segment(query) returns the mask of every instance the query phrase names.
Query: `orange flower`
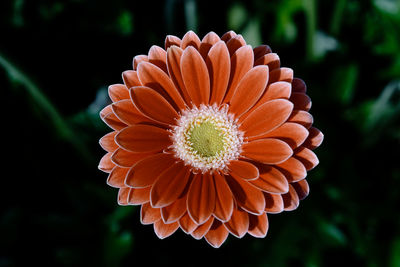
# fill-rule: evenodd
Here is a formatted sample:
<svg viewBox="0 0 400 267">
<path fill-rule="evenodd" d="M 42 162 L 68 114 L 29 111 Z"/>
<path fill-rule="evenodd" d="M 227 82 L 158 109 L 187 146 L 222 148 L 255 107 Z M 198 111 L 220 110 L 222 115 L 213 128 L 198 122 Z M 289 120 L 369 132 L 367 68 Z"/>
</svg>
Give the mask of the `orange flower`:
<svg viewBox="0 0 400 267">
<path fill-rule="evenodd" d="M 100 116 L 114 131 L 100 139 L 100 145 L 108 152 L 100 161 L 99 168 L 109 174 L 107 182 L 112 187 L 119 188 L 118 201 L 119 205 L 141 205 L 141 223 L 153 225 L 158 238 L 165 238 L 180 228 L 197 239 L 204 237 L 213 247 L 219 247 L 226 239 L 229 233 L 240 238 L 247 233 L 256 237 L 265 237 L 268 229 L 267 213 L 277 213 L 296 209 L 300 201 L 309 194 L 309 186 L 305 179 L 307 172 L 318 164 L 318 159 L 312 150 L 321 144 L 324 135 L 317 129 L 312 127 L 313 119 L 309 112 L 311 101 L 307 95 L 305 83 L 301 79 L 293 78 L 293 69 L 281 67 L 278 55 L 265 45 L 252 49 L 241 36 L 231 31 L 220 37 L 211 31 L 202 40 L 191 30 L 181 39 L 174 36 L 166 36 L 165 49 L 153 45 L 147 55 L 134 56 L 133 69 L 122 73 L 124 83 L 109 86 L 109 95 L 113 103 L 102 110 Z"/>
</svg>

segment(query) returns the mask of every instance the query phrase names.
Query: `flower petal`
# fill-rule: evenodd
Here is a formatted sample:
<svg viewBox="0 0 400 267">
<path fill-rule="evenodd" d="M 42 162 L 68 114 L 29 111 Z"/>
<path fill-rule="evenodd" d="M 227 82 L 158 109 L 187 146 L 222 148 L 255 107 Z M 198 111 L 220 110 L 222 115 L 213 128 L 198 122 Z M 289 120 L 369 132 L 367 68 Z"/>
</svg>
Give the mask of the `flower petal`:
<svg viewBox="0 0 400 267">
<path fill-rule="evenodd" d="M 199 226 L 191 233 L 192 237 L 193 237 L 198 240 L 202 238 L 208 232 L 212 225 L 214 221 L 214 217 L 211 216 L 205 223 Z"/>
<path fill-rule="evenodd" d="M 127 89 L 130 89 L 131 87 L 140 86 L 142 85 L 139 79 L 138 75 L 136 71 L 132 71 L 128 70 L 130 71 L 125 71 L 122 73 L 122 77 L 125 85 L 126 85 Z"/>
<path fill-rule="evenodd" d="M 297 110 L 302 110 L 306 111 L 310 110 L 312 104 L 311 101 L 310 97 L 303 93 L 297 93 L 293 92 L 290 98 L 290 101 L 292 101 L 294 105 L 294 109 Z"/>
<path fill-rule="evenodd" d="M 141 113 L 133 104 L 130 98 L 128 99 L 121 100 L 112 104 L 112 110 L 119 120 L 128 125 L 139 124 L 137 123 L 146 122 L 152 122 L 152 120 L 150 120 Z"/>
<path fill-rule="evenodd" d="M 171 223 L 177 221 L 185 214 L 187 205 L 187 194 L 183 194 L 183 195 L 170 205 L 162 208 L 161 211 L 162 218 L 165 224 L 166 223 Z"/>
<path fill-rule="evenodd" d="M 182 76 L 185 87 L 191 99 L 196 106 L 198 106 L 201 104 L 208 104 L 210 96 L 210 82 L 209 75 L 206 64 L 203 59 L 199 53 L 196 49 L 192 47 L 188 47 L 183 53 L 181 59 L 181 64 L 180 62 Z"/>
<path fill-rule="evenodd" d="M 234 160 L 230 161 L 229 166 L 230 174 L 243 179 L 248 180 L 253 180 L 258 178 L 259 176 L 259 172 L 258 168 L 251 163 L 246 161 L 240 160 Z"/>
<path fill-rule="evenodd" d="M 251 159 L 267 164 L 278 164 L 286 160 L 291 156 L 292 156 L 293 152 L 289 145 L 282 141 L 281 140 L 268 138 L 269 139 L 260 139 L 256 140 L 246 143 L 242 146 L 243 151 L 242 155 Z"/>
<path fill-rule="evenodd" d="M 172 46 L 174 45 L 179 47 L 181 44 L 181 39 L 173 35 L 167 35 L 165 41 L 165 49 L 167 49 Z"/>
<path fill-rule="evenodd" d="M 99 113 L 101 119 L 103 120 L 105 116 L 110 115 L 108 114 L 112 113 L 112 109 L 111 105 L 112 104 L 108 105 L 102 109 Z"/>
<path fill-rule="evenodd" d="M 153 226 L 155 232 L 158 237 L 158 238 L 163 239 L 170 236 L 171 235 L 179 228 L 179 224 L 176 222 L 170 224 L 166 224 L 161 220 L 156 221 Z"/>
<path fill-rule="evenodd" d="M 303 145 L 308 148 L 312 150 L 320 146 L 324 138 L 324 137 L 323 133 L 316 128 L 315 127 L 311 127 L 309 130 L 309 135 Z"/>
<path fill-rule="evenodd" d="M 289 192 L 285 194 L 282 195 L 282 197 L 284 204 L 284 210 L 287 211 L 291 211 L 296 209 L 299 205 L 299 201 L 300 201 L 296 191 L 295 190 L 291 184 L 289 184 Z"/>
<path fill-rule="evenodd" d="M 260 106 L 249 114 L 241 123 L 240 127 L 238 128 L 244 132 L 246 137 L 252 137 L 263 136 L 269 132 L 277 128 L 285 122 L 289 117 L 291 113 L 293 108 L 293 104 L 287 100 L 281 99 L 276 99 L 267 102 Z"/>
<path fill-rule="evenodd" d="M 110 85 L 108 88 L 108 92 L 110 99 L 114 102 L 116 102 L 124 99 L 128 99 L 130 98 L 129 91 L 125 85 L 121 84 L 113 84 L 115 85 Z"/>
<path fill-rule="evenodd" d="M 291 183 L 299 181 L 305 178 L 307 174 L 307 171 L 303 164 L 300 161 L 293 157 L 292 157 L 287 160 L 277 165 L 278 169 L 284 174 L 289 183 Z"/>
<path fill-rule="evenodd" d="M 265 192 L 278 194 L 287 193 L 289 189 L 289 185 L 287 180 L 285 176 L 277 169 L 271 166 L 265 165 L 261 165 L 263 166 L 259 166 L 260 174 L 260 175 L 259 179 L 249 182 L 253 185 Z"/>
<path fill-rule="evenodd" d="M 106 151 L 108 152 L 112 152 L 116 150 L 118 147 L 114 140 L 115 136 L 118 132 L 117 131 L 113 131 L 103 136 L 99 141 L 100 146 Z"/>
<path fill-rule="evenodd" d="M 186 108 L 185 103 L 181 95 L 167 74 L 169 72 L 165 72 L 159 68 L 155 65 L 147 62 L 142 62 L 138 67 L 138 72 L 139 78 L 142 84 L 147 87 L 152 88 L 165 98 L 169 103 L 171 105 L 178 110 Z"/>
<path fill-rule="evenodd" d="M 309 187 L 308 183 L 305 179 L 298 182 L 292 184 L 292 185 L 296 192 L 300 200 L 302 200 L 308 196 L 309 192 Z"/>
<path fill-rule="evenodd" d="M 149 60 L 148 56 L 146 55 L 138 55 L 133 58 L 133 70 L 137 70 L 138 65 L 142 62 L 148 62 Z M 135 86 L 139 86 L 142 84 L 137 84 L 139 85 L 135 85 Z M 138 81 L 138 76 L 137 79 Z"/>
<path fill-rule="evenodd" d="M 302 125 L 306 128 L 309 129 L 313 123 L 313 118 L 311 114 L 305 111 L 301 110 L 294 110 L 291 115 L 288 119 L 288 122 L 294 122 Z"/>
<path fill-rule="evenodd" d="M 182 39 L 181 46 L 182 49 L 184 49 L 188 47 L 188 46 L 192 46 L 196 49 L 198 50 L 200 46 L 201 42 L 198 36 L 192 31 L 188 31 L 184 36 Z"/>
<path fill-rule="evenodd" d="M 171 142 L 168 131 L 164 129 L 150 125 L 138 124 L 127 127 L 119 132 L 116 136 L 115 140 L 119 146 L 129 151 L 134 152 L 154 152 L 161 151 L 169 146 Z"/>
<path fill-rule="evenodd" d="M 270 54 L 265 54 L 265 55 L 259 58 L 254 62 L 254 66 L 263 65 L 267 65 L 271 71 L 280 67 L 280 60 L 279 56 L 275 53 L 268 53 Z"/>
<path fill-rule="evenodd" d="M 205 236 L 206 241 L 212 246 L 215 248 L 219 248 L 224 242 L 230 233 L 227 230 L 221 222 L 215 219 L 211 227 Z"/>
<path fill-rule="evenodd" d="M 107 180 L 107 184 L 112 187 L 117 188 L 125 187 L 125 182 L 124 184 L 126 174 L 129 170 L 129 168 L 120 168 L 122 167 L 115 166 L 111 172 L 110 173 Z"/>
<path fill-rule="evenodd" d="M 141 205 L 150 201 L 150 194 L 151 186 L 144 188 L 131 188 L 128 197 L 128 203 L 131 205 Z"/>
<path fill-rule="evenodd" d="M 305 83 L 302 79 L 298 78 L 294 78 L 292 82 L 293 92 L 302 93 L 306 93 L 307 88 Z"/>
<path fill-rule="evenodd" d="M 128 197 L 130 190 L 130 188 L 126 187 L 122 187 L 124 188 L 120 188 L 118 192 L 118 198 L 117 200 L 119 205 L 124 206 L 128 205 Z"/>
<path fill-rule="evenodd" d="M 234 202 L 232 193 L 228 185 L 225 180 L 225 176 L 222 175 L 218 173 L 214 173 L 213 175 L 214 179 L 216 198 L 215 208 L 213 213 L 216 218 L 224 222 L 229 220 L 232 214 L 234 206 Z"/>
<path fill-rule="evenodd" d="M 125 150 L 121 148 L 118 148 L 118 149 L 114 151 L 111 157 L 111 160 L 117 165 L 121 167 L 131 168 L 134 164 L 152 154 L 148 153 L 136 153 Z"/>
<path fill-rule="evenodd" d="M 234 31 L 230 30 L 232 31 L 229 31 L 222 35 L 221 39 L 222 41 L 227 42 L 231 39 L 237 35 Z"/>
<path fill-rule="evenodd" d="M 123 129 L 124 128 L 128 125 L 118 119 L 115 114 L 111 112 L 105 116 L 104 116 L 103 120 L 108 126 L 114 130 L 118 131 Z"/>
<path fill-rule="evenodd" d="M 249 226 L 248 233 L 253 236 L 257 238 L 262 238 L 266 236 L 268 231 L 269 224 L 268 223 L 268 219 L 266 213 L 262 213 L 264 214 L 258 216 L 250 214 L 249 215 Z"/>
<path fill-rule="evenodd" d="M 211 95 L 210 104 L 216 103 L 217 105 L 221 104 L 226 92 L 229 80 L 231 67 L 230 59 L 228 49 L 223 41 L 220 41 L 211 47 L 206 60 L 211 82 Z"/>
<path fill-rule="evenodd" d="M 236 179 L 231 176 L 226 176 L 226 179 L 238 205 L 243 209 L 253 214 L 263 214 L 265 207 L 265 200 L 263 195 L 261 191 L 252 185 L 248 182 L 242 179 Z"/>
<path fill-rule="evenodd" d="M 231 99 L 239 83 L 247 72 L 253 67 L 253 51 L 249 45 L 247 45 L 238 49 L 231 57 L 231 64 L 230 79 L 226 95 L 223 102 L 228 103 Z"/>
<path fill-rule="evenodd" d="M 194 221 L 196 223 L 200 225 L 204 223 L 208 220 L 215 208 L 215 199 L 216 197 L 214 184 L 213 179 L 211 175 L 207 173 L 203 174 L 196 174 L 193 180 L 189 189 L 187 203 L 187 209 L 189 214 Z"/>
<path fill-rule="evenodd" d="M 186 166 L 184 166 L 182 162 L 179 162 L 174 164 L 167 169 L 159 175 L 153 186 L 151 190 L 150 196 L 151 206 L 161 208 L 169 205 L 175 201 L 181 194 L 185 188 L 189 180 L 190 172 Z"/>
<path fill-rule="evenodd" d="M 205 35 L 201 42 L 199 49 L 199 51 L 204 60 L 205 58 L 206 60 L 207 55 L 209 52 L 209 51 L 213 45 L 220 41 L 220 39 L 219 37 L 216 33 L 212 32 L 212 31 Z"/>
<path fill-rule="evenodd" d="M 235 90 L 232 97 L 230 101 L 230 112 L 234 113 L 238 117 L 250 109 L 259 99 L 263 93 L 265 89 L 268 82 L 269 71 L 267 66 L 256 66 L 246 73 L 246 74 L 242 79 Z"/>
<path fill-rule="evenodd" d="M 147 187 L 154 184 L 158 176 L 159 176 L 175 162 L 175 160 L 172 156 L 168 154 L 160 153 L 147 157 L 142 160 L 138 162 L 131 168 L 126 177 L 125 184 L 130 187 L 139 188 Z"/>
<path fill-rule="evenodd" d="M 282 81 L 278 81 L 280 82 L 271 83 L 267 88 L 264 95 L 263 96 L 260 100 L 259 102 L 265 101 L 264 102 L 274 99 L 282 98 L 287 99 L 289 99 L 291 94 L 292 88 L 291 84 L 287 82 Z"/>
<path fill-rule="evenodd" d="M 154 208 L 148 203 L 146 203 L 141 206 L 140 216 L 142 225 L 143 224 L 144 225 L 152 224 L 157 221 L 161 219 L 160 209 L 158 208 Z"/>
<path fill-rule="evenodd" d="M 272 194 L 264 192 L 263 192 L 266 203 L 266 207 L 265 210 L 267 213 L 271 213 L 274 214 L 282 212 L 284 209 L 284 205 L 282 197 L 280 194 Z"/>
<path fill-rule="evenodd" d="M 166 51 L 162 48 L 158 46 L 154 45 L 150 48 L 150 49 L 148 53 L 148 61 L 164 71 L 166 73 L 168 73 L 166 63 Z"/>
<path fill-rule="evenodd" d="M 133 89 L 131 89 L 131 96 L 134 103 L 137 108 L 141 113 L 154 120 L 161 123 L 172 125 L 175 123 L 175 118 L 177 118 L 178 114 L 176 111 L 166 99 L 158 93 L 152 89 L 147 87 L 136 87 Z"/>
<path fill-rule="evenodd" d="M 242 36 L 240 34 L 233 37 L 228 41 L 227 41 L 226 45 L 228 48 L 230 56 L 232 56 L 234 53 L 236 51 L 241 47 L 246 45 L 246 42 Z"/>
<path fill-rule="evenodd" d="M 278 68 L 273 70 L 270 72 L 270 76 L 269 83 L 271 84 L 279 81 L 283 81 L 291 83 L 293 79 L 293 70 L 289 68 L 283 67 L 282 68 Z"/>
<path fill-rule="evenodd" d="M 230 233 L 239 238 L 241 238 L 247 233 L 249 226 L 249 217 L 248 213 L 242 210 L 236 209 L 235 208 L 229 221 L 224 223 L 225 227 L 227 228 Z"/>
<path fill-rule="evenodd" d="M 262 45 L 258 46 L 253 49 L 254 53 L 254 61 L 256 61 L 260 58 L 267 54 L 268 54 L 272 52 L 271 48 L 267 45 Z"/>
<path fill-rule="evenodd" d="M 308 136 L 309 133 L 307 129 L 303 126 L 299 124 L 290 122 L 287 122 L 270 132 L 262 136 L 263 137 L 272 138 L 276 138 L 284 141 L 294 149 L 300 146 L 305 141 Z"/>
<path fill-rule="evenodd" d="M 198 226 L 192 219 L 189 215 L 190 214 L 186 213 L 179 219 L 179 224 L 182 230 L 187 234 L 191 234 Z"/>
<path fill-rule="evenodd" d="M 308 171 L 312 169 L 319 164 L 319 161 L 317 157 L 314 152 L 313 153 L 310 149 L 303 147 L 299 148 L 295 151 L 295 153 L 294 157 L 301 161 L 307 170 Z"/>
<path fill-rule="evenodd" d="M 108 152 L 102 157 L 99 163 L 98 168 L 102 171 L 108 173 L 110 173 L 115 166 L 115 165 L 111 160 L 111 158 L 112 152 Z"/>
</svg>

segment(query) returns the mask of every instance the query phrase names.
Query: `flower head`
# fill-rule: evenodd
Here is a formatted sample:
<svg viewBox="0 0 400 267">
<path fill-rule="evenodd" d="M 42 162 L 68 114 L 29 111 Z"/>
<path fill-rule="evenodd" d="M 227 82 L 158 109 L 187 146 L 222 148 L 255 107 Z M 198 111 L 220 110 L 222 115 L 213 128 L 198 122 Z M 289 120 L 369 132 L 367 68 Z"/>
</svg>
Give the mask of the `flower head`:
<svg viewBox="0 0 400 267">
<path fill-rule="evenodd" d="M 293 78 L 293 71 L 289 68 L 281 67 L 278 55 L 265 45 L 253 48 L 240 36 L 231 31 L 220 37 L 211 31 L 201 41 L 196 34 L 190 31 L 181 39 L 174 36 L 166 36 L 165 49 L 152 45 L 148 54 L 134 57 L 132 70 L 123 72 L 123 83 L 109 86 L 109 94 L 113 103 L 101 110 L 100 116 L 114 131 L 100 139 L 100 145 L 108 152 L 100 161 L 99 168 L 109 174 L 107 182 L 112 187 L 119 188 L 118 201 L 119 205 L 141 205 L 141 223 L 152 224 L 158 237 L 164 238 L 174 233 L 178 228 L 198 239 L 205 238 L 213 247 L 219 247 L 230 233 L 239 238 L 248 233 L 256 237 L 265 237 L 268 229 L 267 213 L 275 213 L 296 209 L 300 201 L 308 195 L 309 187 L 305 179 L 307 172 L 318 164 L 318 159 L 312 151 L 322 143 L 323 134 L 312 126 L 313 118 L 310 114 L 311 100 L 306 94 L 306 85 L 301 79 Z"/>
</svg>

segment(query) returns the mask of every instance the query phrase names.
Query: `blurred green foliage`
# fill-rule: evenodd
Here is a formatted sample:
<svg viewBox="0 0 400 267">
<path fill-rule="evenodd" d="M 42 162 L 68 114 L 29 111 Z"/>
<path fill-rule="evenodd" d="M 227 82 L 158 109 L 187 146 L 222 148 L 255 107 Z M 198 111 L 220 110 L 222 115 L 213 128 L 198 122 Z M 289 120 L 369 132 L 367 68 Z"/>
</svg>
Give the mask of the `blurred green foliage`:
<svg viewBox="0 0 400 267">
<path fill-rule="evenodd" d="M 400 0 L 342 0 L 334 1 L 300 0 L 201 1 L 191 0 L 143 1 L 45 0 L 9 0 L 0 2 L 0 84 L 3 102 L 3 144 L 4 158 L 1 192 L 2 210 L 0 218 L 0 266 L 48 265 L 53 266 L 129 266 L 137 264 L 143 259 L 150 265 L 199 266 L 211 265 L 242 266 L 400 266 L 400 167 L 399 160 L 400 136 Z M 269 216 L 270 230 L 266 239 L 256 239 L 246 236 L 241 241 L 232 237 L 218 250 L 212 249 L 203 241 L 196 241 L 180 232 L 164 240 L 158 240 L 151 226 L 141 226 L 137 207 L 117 207 L 116 191 L 105 184 L 106 175 L 96 169 L 98 161 L 104 152 L 98 147 L 98 139 L 108 131 L 97 115 L 107 101 L 107 85 L 121 82 L 121 72 L 130 68 L 133 56 L 146 53 L 153 43 L 162 46 L 166 34 L 181 36 L 189 29 L 195 30 L 201 37 L 211 30 L 221 34 L 231 29 L 242 34 L 250 45 L 269 44 L 279 55 L 283 65 L 293 68 L 296 76 L 305 79 L 313 104 L 312 112 L 316 125 L 325 135 L 325 141 L 317 151 L 321 164 L 307 176 L 312 191 L 296 211 Z"/>
</svg>

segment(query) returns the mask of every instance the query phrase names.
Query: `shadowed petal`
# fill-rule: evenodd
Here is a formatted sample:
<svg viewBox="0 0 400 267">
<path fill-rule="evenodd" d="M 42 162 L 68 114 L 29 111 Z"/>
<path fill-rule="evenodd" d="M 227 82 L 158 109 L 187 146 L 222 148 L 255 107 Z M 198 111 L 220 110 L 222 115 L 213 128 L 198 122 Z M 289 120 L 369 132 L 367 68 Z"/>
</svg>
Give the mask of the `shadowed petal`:
<svg viewBox="0 0 400 267">
<path fill-rule="evenodd" d="M 302 162 L 307 170 L 308 171 L 312 169 L 319 164 L 319 161 L 317 157 L 314 152 L 313 153 L 310 149 L 303 147 L 296 149 L 294 157 L 296 158 Z"/>
<path fill-rule="evenodd" d="M 140 214 L 141 222 L 144 226 L 145 225 L 151 224 L 161 219 L 160 210 L 159 208 L 154 208 L 148 203 L 146 203 L 141 206 L 141 210 Z"/>
<path fill-rule="evenodd" d="M 114 102 L 116 102 L 124 99 L 128 99 L 130 98 L 129 91 L 124 84 L 115 84 L 114 85 L 110 85 L 108 88 L 108 92 L 110 99 Z"/>
<path fill-rule="evenodd" d="M 122 188 L 120 188 L 118 192 L 118 196 L 117 200 L 119 205 L 123 206 L 128 205 L 128 197 L 130 190 L 130 188 L 126 187 Z"/>
<path fill-rule="evenodd" d="M 164 129 L 149 125 L 138 124 L 127 127 L 118 133 L 115 138 L 116 143 L 121 147 L 129 151 L 134 152 L 154 152 L 161 151 L 166 148 L 172 143 L 169 136 L 169 132 Z"/>
<path fill-rule="evenodd" d="M 315 127 L 311 127 L 309 130 L 309 135 L 303 145 L 308 148 L 312 150 L 320 146 L 322 142 L 324 137 L 323 133 L 316 128 Z"/>
<path fill-rule="evenodd" d="M 165 49 L 167 49 L 172 46 L 174 45 L 179 47 L 181 44 L 181 39 L 173 35 L 167 35 L 166 39 L 165 40 Z"/>
<path fill-rule="evenodd" d="M 129 99 L 127 99 L 121 100 L 112 104 L 112 109 L 114 113 L 120 121 L 124 122 L 125 124 L 130 125 L 137 124 L 143 122 L 153 122 L 149 118 L 145 117 L 133 104 L 129 96 Z"/>
<path fill-rule="evenodd" d="M 169 224 L 165 224 L 162 220 L 158 220 L 158 221 L 154 223 L 154 230 L 159 239 L 163 239 L 170 236 L 171 235 L 179 228 L 179 224 L 176 222 Z"/>
<path fill-rule="evenodd" d="M 116 150 L 118 147 L 114 140 L 115 136 L 118 132 L 117 131 L 113 131 L 103 136 L 99 141 L 100 146 L 106 151 L 108 152 L 112 152 Z"/>
<path fill-rule="evenodd" d="M 289 183 L 292 183 L 301 180 L 305 178 L 307 174 L 307 171 L 303 164 L 300 161 L 293 157 L 290 158 L 284 162 L 277 165 L 278 169 L 284 174 Z"/>
<path fill-rule="evenodd" d="M 258 46 L 253 49 L 254 53 L 254 61 L 256 61 L 260 58 L 267 54 L 268 54 L 272 52 L 271 48 L 267 45 L 262 45 Z"/>
<path fill-rule="evenodd" d="M 140 205 L 146 203 L 148 203 L 150 200 L 150 192 L 151 186 L 144 188 L 131 188 L 128 197 L 128 203 L 131 205 Z"/>
<path fill-rule="evenodd" d="M 228 185 L 225 180 L 225 176 L 222 175 L 218 173 L 213 173 L 215 187 L 216 197 L 216 201 L 215 208 L 213 213 L 215 217 L 219 219 L 221 221 L 228 221 L 230 218 L 232 214 L 234 206 L 234 202 L 232 193 Z"/>
<path fill-rule="evenodd" d="M 108 173 L 110 173 L 115 166 L 115 165 L 111 160 L 111 158 L 112 152 L 108 152 L 102 157 L 99 163 L 98 168 L 102 171 Z"/>
<path fill-rule="evenodd" d="M 216 248 L 220 247 L 224 241 L 225 241 L 229 234 L 228 230 L 227 230 L 221 222 L 215 219 L 210 229 L 205 236 L 206 241 L 212 246 Z"/>
<path fill-rule="evenodd" d="M 201 42 L 199 49 L 199 51 L 204 60 L 206 58 L 209 51 L 213 45 L 220 41 L 220 40 L 219 36 L 215 33 L 212 31 L 205 35 Z"/>
<path fill-rule="evenodd" d="M 150 49 L 148 53 L 148 61 L 161 69 L 166 73 L 168 73 L 166 63 L 166 51 L 162 48 L 158 46 L 154 45 L 150 48 Z"/>
<path fill-rule="evenodd" d="M 162 208 L 161 211 L 162 218 L 165 224 L 166 223 L 171 223 L 177 221 L 185 214 L 187 205 L 186 206 L 187 200 L 187 194 L 183 194 L 183 195 L 170 205 Z"/>
<path fill-rule="evenodd" d="M 282 212 L 284 209 L 284 205 L 282 197 L 280 194 L 272 194 L 264 192 L 263 193 L 265 198 L 266 206 L 265 210 L 267 213 L 271 213 L 274 214 Z"/>
<path fill-rule="evenodd" d="M 237 35 L 234 31 L 230 30 L 232 31 L 229 31 L 222 35 L 221 39 L 222 41 L 227 42 L 231 39 Z"/>
<path fill-rule="evenodd" d="M 262 136 L 262 137 L 273 138 L 277 138 L 284 141 L 291 146 L 292 150 L 300 146 L 305 141 L 308 136 L 309 133 L 307 129 L 303 126 L 299 124 L 290 122 L 287 122 L 270 132 Z"/>
<path fill-rule="evenodd" d="M 251 163 L 246 161 L 238 160 L 232 160 L 234 161 L 230 161 L 229 166 L 230 174 L 243 179 L 248 180 L 253 180 L 258 178 L 259 176 L 259 172 L 258 168 Z"/>
<path fill-rule="evenodd" d="M 297 93 L 293 92 L 290 98 L 290 101 L 292 101 L 294 105 L 294 109 L 297 110 L 302 110 L 306 111 L 310 110 L 312 103 L 311 105 L 311 101 L 310 97 L 303 93 Z"/>
<path fill-rule="evenodd" d="M 188 46 L 192 46 L 196 49 L 198 50 L 200 46 L 201 42 L 198 36 L 192 31 L 188 31 L 184 36 L 182 39 L 181 46 L 182 49 L 184 49 L 188 47 Z"/>
<path fill-rule="evenodd" d="M 302 125 L 306 128 L 309 129 L 313 123 L 313 118 L 311 114 L 305 111 L 301 110 L 294 110 L 291 115 L 288 119 L 288 122 L 294 122 Z"/>
<path fill-rule="evenodd" d="M 121 148 L 118 148 L 118 149 L 114 151 L 111 157 L 111 160 L 117 165 L 121 167 L 124 167 L 129 168 L 139 161 L 153 154 L 148 153 L 136 153 L 125 150 Z"/>
<path fill-rule="evenodd" d="M 246 45 L 246 42 L 242 36 L 240 34 L 233 37 L 228 41 L 227 40 L 226 46 L 228 47 L 229 53 L 232 56 L 234 53 L 236 51 L 241 47 Z"/>
<path fill-rule="evenodd" d="M 293 79 L 293 70 L 289 68 L 283 67 L 281 68 L 275 69 L 270 72 L 270 76 L 269 83 L 271 84 L 279 81 L 283 81 L 291 83 Z"/>
<path fill-rule="evenodd" d="M 296 192 L 300 200 L 302 200 L 308 196 L 309 192 L 309 187 L 308 183 L 305 179 L 298 182 L 292 184 L 292 185 Z"/>
<path fill-rule="evenodd" d="M 205 223 L 199 226 L 191 233 L 192 237 L 193 237 L 198 240 L 200 239 L 208 232 L 212 225 L 214 221 L 214 217 L 211 216 Z"/>
<path fill-rule="evenodd" d="M 292 156 L 293 152 L 289 145 L 283 141 L 276 139 L 267 138 L 269 139 L 260 139 L 256 140 L 246 143 L 242 146 L 243 151 L 242 155 L 251 159 L 267 164 L 278 164 L 286 160 L 291 156 Z"/>
<path fill-rule="evenodd" d="M 298 78 L 294 78 L 292 82 L 293 92 L 302 93 L 306 93 L 307 88 L 305 83 L 302 79 Z"/>
<path fill-rule="evenodd" d="M 259 58 L 254 62 L 254 66 L 263 65 L 268 65 L 268 66 L 270 70 L 271 71 L 280 67 L 280 60 L 279 56 L 275 53 L 269 53 Z"/>
<path fill-rule="evenodd" d="M 250 214 L 249 215 L 249 226 L 248 233 L 253 236 L 257 238 L 262 238 L 266 236 L 267 235 L 268 227 L 269 227 L 267 215 L 264 212 L 263 214 L 258 216 Z"/>
<path fill-rule="evenodd" d="M 263 166 L 259 166 L 260 174 L 259 179 L 252 181 L 250 181 L 250 183 L 265 192 L 278 194 L 287 193 L 289 189 L 289 185 L 287 180 L 283 174 L 277 169 L 271 166 L 265 165 L 261 165 Z"/>
<path fill-rule="evenodd" d="M 130 168 L 122 168 L 117 166 L 116 165 L 110 173 L 107 180 L 107 184 L 112 187 L 117 188 L 125 187 L 125 182 L 124 184 L 125 178 L 125 177 L 129 169 Z"/>
<path fill-rule="evenodd" d="M 185 213 L 179 220 L 179 224 L 182 230 L 187 234 L 191 234 L 198 226 L 191 218 L 188 213 Z"/>
<path fill-rule="evenodd" d="M 249 217 L 248 213 L 242 210 L 234 209 L 230 220 L 229 221 L 224 223 L 225 227 L 227 228 L 230 233 L 239 238 L 241 238 L 247 233 L 249 226 Z"/>
<path fill-rule="evenodd" d="M 122 77 L 125 85 L 126 85 L 127 89 L 130 89 L 131 87 L 140 86 L 142 85 L 139 79 L 138 75 L 136 71 L 125 71 L 122 73 Z"/>
<path fill-rule="evenodd" d="M 285 194 L 282 195 L 283 200 L 284 204 L 284 210 L 287 211 L 291 211 L 296 209 L 299 205 L 299 198 L 297 193 L 291 184 L 289 184 L 289 192 Z"/>
</svg>

